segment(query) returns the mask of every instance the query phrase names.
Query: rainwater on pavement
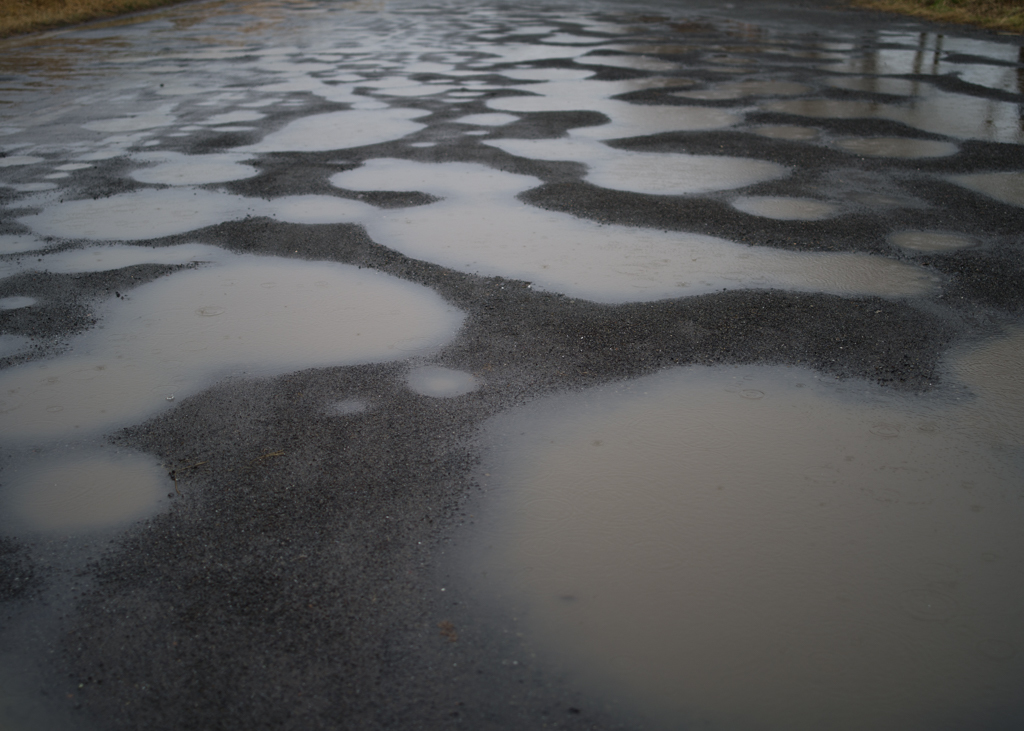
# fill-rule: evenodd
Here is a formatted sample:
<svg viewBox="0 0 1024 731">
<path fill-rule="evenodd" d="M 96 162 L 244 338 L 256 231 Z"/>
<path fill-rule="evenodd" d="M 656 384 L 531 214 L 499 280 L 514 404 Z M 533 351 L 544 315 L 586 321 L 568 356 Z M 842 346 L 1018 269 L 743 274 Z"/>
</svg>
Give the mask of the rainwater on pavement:
<svg viewBox="0 0 1024 731">
<path fill-rule="evenodd" d="M 218 728 L 435 729 L 1018 729 L 1024 722 L 1024 50 L 1018 38 L 811 3 L 426 0 L 216 0 L 0 42 L 0 728 L 16 731 Z"/>
</svg>

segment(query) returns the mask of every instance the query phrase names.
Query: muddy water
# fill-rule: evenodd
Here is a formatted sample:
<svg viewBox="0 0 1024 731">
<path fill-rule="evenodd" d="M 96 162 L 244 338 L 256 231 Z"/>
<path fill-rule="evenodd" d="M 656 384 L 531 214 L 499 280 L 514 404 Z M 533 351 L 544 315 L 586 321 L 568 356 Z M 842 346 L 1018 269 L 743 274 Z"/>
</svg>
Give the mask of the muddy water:
<svg viewBox="0 0 1024 731">
<path fill-rule="evenodd" d="M 1024 536 L 1024 418 L 1017 335 L 963 355 L 953 364 L 974 392 L 968 405 L 935 398 L 895 398 L 869 383 L 835 382 L 799 368 L 693 368 L 673 370 L 614 387 L 543 400 L 492 422 L 486 439 L 493 445 L 483 467 L 489 505 L 466 549 L 467 570 L 517 616 L 531 643 L 593 692 L 646 711 L 657 726 L 726 729 L 917 729 L 991 723 L 1022 702 L 1018 680 L 1023 669 Z M 975 418 L 993 408 L 1005 415 L 997 430 Z"/>
</svg>

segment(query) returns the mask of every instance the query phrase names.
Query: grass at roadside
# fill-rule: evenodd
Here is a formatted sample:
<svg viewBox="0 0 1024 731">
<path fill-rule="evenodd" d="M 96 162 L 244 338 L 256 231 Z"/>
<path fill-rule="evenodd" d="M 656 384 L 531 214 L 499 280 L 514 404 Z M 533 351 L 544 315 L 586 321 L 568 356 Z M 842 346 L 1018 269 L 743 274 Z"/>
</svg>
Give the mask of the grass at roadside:
<svg viewBox="0 0 1024 731">
<path fill-rule="evenodd" d="M 854 6 L 909 15 L 935 21 L 974 25 L 994 30 L 1016 33 L 1024 33 L 1024 0 L 850 0 Z"/>
<path fill-rule="evenodd" d="M 176 3 L 183 0 L 0 0 L 0 38 L 31 32 L 44 30 L 151 9 Z"/>
<path fill-rule="evenodd" d="M 177 3 L 184 0 L 0 0 L 0 38 L 49 29 L 146 10 Z M 936 21 L 974 25 L 995 30 L 1024 34 L 1024 0 L 849 0 L 853 6 L 909 15 Z"/>
</svg>

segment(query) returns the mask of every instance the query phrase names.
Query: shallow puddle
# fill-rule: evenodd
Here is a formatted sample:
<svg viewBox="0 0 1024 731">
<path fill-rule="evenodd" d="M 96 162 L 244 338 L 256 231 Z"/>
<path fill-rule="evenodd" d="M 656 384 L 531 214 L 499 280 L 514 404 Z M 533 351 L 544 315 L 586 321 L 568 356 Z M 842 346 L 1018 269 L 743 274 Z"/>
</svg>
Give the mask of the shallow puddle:
<svg viewBox="0 0 1024 731">
<path fill-rule="evenodd" d="M 23 296 L 14 296 L 8 297 L 0 298 L 0 310 L 10 310 L 19 309 L 31 306 L 38 302 L 35 298 Z"/>
<path fill-rule="evenodd" d="M 278 131 L 269 133 L 258 144 L 237 148 L 235 152 L 254 153 L 281 152 L 312 152 L 351 148 L 382 143 L 403 137 L 423 129 L 425 125 L 411 120 L 429 115 L 429 111 L 387 107 L 380 110 L 353 110 L 306 116 L 289 123 Z"/>
<path fill-rule="evenodd" d="M 321 195 L 291 196 L 267 200 L 181 186 L 173 188 L 150 189 L 103 198 L 62 202 L 46 206 L 41 213 L 17 219 L 39 235 L 75 239 L 108 240 L 142 240 L 165 237 L 251 216 L 264 216 L 291 223 L 338 223 L 355 221 L 377 210 L 358 201 Z"/>
<path fill-rule="evenodd" d="M 1024 173 L 1013 171 L 1011 172 L 1002 172 L 958 175 L 950 176 L 948 180 L 975 192 L 985 195 L 1007 204 L 1024 208 Z"/>
<path fill-rule="evenodd" d="M 172 265 L 216 261 L 224 258 L 224 250 L 209 245 L 199 244 L 186 244 L 157 248 L 119 245 L 71 250 L 37 258 L 24 264 L 25 269 L 46 271 L 65 274 L 106 271 L 144 264 L 167 264 Z"/>
<path fill-rule="evenodd" d="M 948 156 L 958 153 L 958 147 L 952 142 L 906 138 L 880 137 L 868 137 L 864 138 L 845 138 L 834 141 L 837 147 L 857 155 L 871 157 L 926 158 Z"/>
<path fill-rule="evenodd" d="M 1020 621 L 1024 565 L 1023 452 L 999 449 L 971 424 L 971 410 L 933 399 L 897 397 L 865 382 L 833 382 L 805 369 L 774 367 L 674 369 L 624 384 L 539 401 L 493 421 L 487 430 L 484 514 L 463 547 L 466 568 L 505 611 L 511 611 L 537 653 L 571 673 L 594 694 L 637 709 L 665 728 L 800 730 L 987 727 L 1024 715 L 1018 682 L 1024 670 L 1024 628 Z M 1010 411 L 1022 424 L 1019 339 L 999 365 L 973 370 L 976 384 L 992 378 L 999 385 L 979 394 L 986 404 L 1012 392 Z"/>
<path fill-rule="evenodd" d="M 835 216 L 838 210 L 838 206 L 827 202 L 813 199 L 801 198 L 758 196 L 744 196 L 733 200 L 732 206 L 742 212 L 757 216 L 781 220 L 822 220 Z"/>
<path fill-rule="evenodd" d="M 807 141 L 816 139 L 820 134 L 817 129 L 810 127 L 787 125 L 764 125 L 766 126 L 755 127 L 751 131 L 758 135 L 772 139 L 779 139 L 795 141 Z"/>
<path fill-rule="evenodd" d="M 271 376 L 300 369 L 399 360 L 435 348 L 453 338 L 461 323 L 462 314 L 428 289 L 374 271 L 341 264 L 222 254 L 215 264 L 196 270 L 179 272 L 133 289 L 124 300 L 109 300 L 100 311 L 101 326 L 71 341 L 71 353 L 51 360 L 28 363 L 0 372 L 0 428 L 13 439 L 28 440 L 107 430 L 142 421 L 226 376 Z"/>
<path fill-rule="evenodd" d="M 694 155 L 679 153 L 647 153 L 618 150 L 593 141 L 571 137 L 567 139 L 542 139 L 538 140 L 510 139 L 489 140 L 484 143 L 521 157 L 544 160 L 569 160 L 586 164 L 589 169 L 585 179 L 596 185 L 610 189 L 658 195 L 686 195 L 739 188 L 785 177 L 790 170 L 776 163 L 748 158 L 710 155 Z"/>
<path fill-rule="evenodd" d="M 154 512 L 175 487 L 165 469 L 151 456 L 109 447 L 79 446 L 54 455 L 45 452 L 16 460 L 0 474 L 0 498 L 9 514 L 3 519 L 4 527 L 15 532 L 75 533 L 112 527 L 142 518 Z"/>
<path fill-rule="evenodd" d="M 729 110 L 691 106 L 639 105 L 611 98 L 617 95 L 648 88 L 654 85 L 669 85 L 688 82 L 657 77 L 657 81 L 646 79 L 615 81 L 600 81 L 575 77 L 560 78 L 560 73 L 546 83 L 525 85 L 511 88 L 529 92 L 530 96 L 505 96 L 488 100 L 487 107 L 499 111 L 519 113 L 586 110 L 603 113 L 612 120 L 607 124 L 573 129 L 572 134 L 577 137 L 587 137 L 595 139 L 611 139 L 656 134 L 666 132 L 720 129 L 734 125 L 741 120 L 741 116 Z M 511 70 L 509 75 L 520 76 L 520 70 Z"/>
<path fill-rule="evenodd" d="M 892 234 L 888 237 L 890 242 L 906 250 L 934 253 L 938 253 L 974 247 L 978 245 L 976 241 L 969 237 L 957 234 L 937 232 L 917 231 L 904 231 Z"/>
<path fill-rule="evenodd" d="M 364 222 L 373 239 L 404 254 L 457 270 L 524 280 L 536 288 L 607 303 L 645 301 L 695 295 L 727 289 L 780 288 L 848 295 L 859 294 L 898 296 L 925 294 L 935 283 L 925 269 L 866 254 L 793 252 L 747 246 L 718 238 L 683 232 L 666 232 L 599 223 L 533 207 L 514 199 L 515 194 L 540 184 L 540 180 L 467 163 L 427 164 L 401 160 L 373 159 L 360 168 L 334 175 L 331 184 L 351 190 L 417 190 L 446 198 L 441 202 L 370 217 Z"/>
<path fill-rule="evenodd" d="M 244 179 L 255 176 L 259 171 L 249 165 L 240 164 L 247 157 L 240 155 L 227 154 L 189 155 L 166 152 L 142 153 L 133 156 L 133 160 L 140 162 L 154 162 L 158 164 L 133 171 L 130 176 L 139 182 L 162 185 L 199 185 L 226 182 Z"/>
<path fill-rule="evenodd" d="M 477 378 L 467 372 L 434 366 L 422 366 L 411 369 L 407 377 L 407 384 L 410 389 L 419 394 L 438 398 L 459 396 L 473 391 L 479 388 L 479 382 Z"/>
<path fill-rule="evenodd" d="M 813 88 L 796 82 L 782 81 L 752 81 L 730 82 L 719 84 L 707 89 L 701 90 L 674 92 L 674 96 L 699 100 L 728 100 L 754 96 L 794 96 L 809 93 Z"/>
<path fill-rule="evenodd" d="M 864 118 L 893 120 L 926 132 L 965 139 L 978 139 L 996 142 L 1019 143 L 1024 141 L 1017 104 L 941 91 L 929 85 L 929 96 L 912 98 L 902 104 L 848 99 L 797 99 L 767 102 L 761 106 L 766 111 L 812 117 L 845 119 Z"/>
</svg>

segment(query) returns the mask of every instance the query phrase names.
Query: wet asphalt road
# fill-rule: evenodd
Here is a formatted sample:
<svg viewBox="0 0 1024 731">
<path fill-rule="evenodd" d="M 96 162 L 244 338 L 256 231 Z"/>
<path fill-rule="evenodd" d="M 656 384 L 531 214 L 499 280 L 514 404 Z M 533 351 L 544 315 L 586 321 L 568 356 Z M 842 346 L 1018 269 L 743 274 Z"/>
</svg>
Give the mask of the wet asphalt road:
<svg viewBox="0 0 1024 731">
<path fill-rule="evenodd" d="M 251 145 L 300 118 L 357 108 L 336 89 L 388 107 L 423 110 L 417 130 L 356 147 L 255 153 L 253 176 L 198 187 L 255 200 L 302 195 L 338 196 L 389 211 L 432 204 L 438 197 L 414 186 L 344 190 L 328 181 L 375 158 L 470 163 L 541 180 L 519 198 L 532 206 L 606 224 L 700 234 L 787 252 L 858 252 L 924 268 L 937 284 L 924 296 L 882 296 L 742 287 L 649 301 L 591 301 L 481 267 L 464 270 L 403 253 L 376 240 L 364 222 L 298 223 L 258 213 L 129 242 L 153 249 L 198 243 L 237 253 L 355 265 L 427 287 L 466 316 L 456 336 L 444 345 L 404 359 L 298 370 L 269 378 L 227 377 L 148 420 L 105 432 L 99 441 L 151 455 L 165 466 L 167 497 L 150 517 L 136 524 L 78 534 L 7 527 L 0 548 L 0 726 L 6 729 L 603 729 L 644 727 L 630 712 L 588 696 L 567 677 L 533 661 L 511 618 L 487 611 L 448 561 L 478 482 L 479 428 L 490 416 L 536 398 L 688 364 L 794 364 L 842 378 L 863 378 L 904 394 L 938 387 L 938 363 L 948 351 L 1019 322 L 1024 302 L 1021 207 L 950 181 L 950 175 L 1018 171 L 1024 163 L 1020 106 L 1024 101 L 1019 39 L 807 3 L 449 4 L 409 2 L 194 4 L 127 20 L 0 43 L 0 235 L 11 248 L 36 235 L 49 256 L 123 239 L 116 233 L 87 236 L 40 234 L 23 220 L 67 200 L 103 199 L 158 188 L 129 177 L 147 151 L 211 156 Z M 694 105 L 740 115 L 719 129 L 669 130 L 613 141 L 617 151 L 749 157 L 785 166 L 787 176 L 746 185 L 743 195 L 819 198 L 838 204 L 840 213 L 820 220 L 782 220 L 744 214 L 731 205 L 737 190 L 662 196 L 588 182 L 585 159 L 540 159 L 511 153 L 487 140 L 547 140 L 606 121 L 590 108 L 516 113 L 516 121 L 474 135 L 455 118 L 500 112 L 517 68 L 585 70 L 610 83 L 666 75 L 667 61 L 680 82 L 626 93 L 618 98 L 640 105 Z M 102 325 L 97 308 L 149 283 L 196 268 L 194 262 L 142 263 L 97 271 L 64 272 L 32 268 L 44 255 L 7 250 L 0 298 L 30 297 L 36 304 L 0 311 L 2 335 L 24 339 L 0 360 L 5 369 L 59 355 L 73 337 Z M 790 97 L 772 94 L 685 98 L 673 92 L 719 88 L 735 80 L 786 80 L 808 87 L 798 97 L 899 106 L 900 95 L 836 86 L 830 62 L 939 90 L 940 103 L 988 103 L 994 115 L 987 125 L 969 107 L 965 124 L 945 131 L 941 113 L 928 130 L 893 115 L 811 115 L 777 106 Z M 431 398 L 406 388 L 406 371 L 423 363 L 475 374 L 483 386 L 456 398 Z M 955 153 L 923 158 L 856 154 L 836 142 L 851 137 L 894 137 L 954 143 Z M 946 252 L 916 252 L 892 244 L 890 235 L 909 229 L 969 236 L 977 246 Z M 388 88 L 479 81 L 478 94 L 395 95 Z M 90 122 L 163 113 L 163 123 L 88 130 Z M 811 140 L 770 138 L 756 129 L 778 127 L 815 129 Z M 259 118 L 208 124 L 204 116 L 259 109 Z M 340 419 L 323 406 L 348 400 L 371 406 Z M 1020 705 L 990 724 L 1010 728 L 1024 716 Z M 606 57 L 654 60 L 593 65 L 604 44 Z M 574 34 L 598 44 L 580 48 L 551 34 Z M 28 448 L 19 446 L 0 455 L 7 469 Z M 362 85 L 387 77 L 405 78 L 407 86 Z M 59 456 L 60 442 L 37 447 Z M 414 63 L 450 64 L 450 72 Z"/>
</svg>

